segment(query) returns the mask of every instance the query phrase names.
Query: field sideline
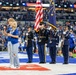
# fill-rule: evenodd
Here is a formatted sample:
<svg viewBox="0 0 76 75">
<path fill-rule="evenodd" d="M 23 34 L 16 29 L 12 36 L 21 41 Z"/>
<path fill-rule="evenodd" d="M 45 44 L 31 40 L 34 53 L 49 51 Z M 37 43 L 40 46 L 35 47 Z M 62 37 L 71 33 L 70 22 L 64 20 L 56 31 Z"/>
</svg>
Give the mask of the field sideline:
<svg viewBox="0 0 76 75">
<path fill-rule="evenodd" d="M 57 56 L 57 63 L 55 64 L 49 64 L 50 59 L 48 55 L 46 57 L 46 63 L 44 64 L 39 64 L 39 59 L 38 54 L 34 54 L 33 57 L 33 63 L 29 64 L 31 63 L 26 63 L 27 61 L 27 54 L 25 53 L 21 53 L 23 52 L 19 53 L 20 65 L 20 69 L 23 65 L 25 69 L 26 70 L 19 69 L 21 70 L 17 69 L 19 70 L 14 69 L 12 70 L 8 69 L 10 70 L 5 69 L 7 70 L 2 70 L 1 67 L 4 68 L 8 68 L 9 66 L 9 56 L 7 52 L 0 52 L 0 74 L 3 75 L 43 75 L 41 74 L 46 75 L 76 75 L 76 58 L 73 58 L 69 59 L 69 64 L 67 65 L 63 65 L 63 57 L 61 57 Z"/>
</svg>

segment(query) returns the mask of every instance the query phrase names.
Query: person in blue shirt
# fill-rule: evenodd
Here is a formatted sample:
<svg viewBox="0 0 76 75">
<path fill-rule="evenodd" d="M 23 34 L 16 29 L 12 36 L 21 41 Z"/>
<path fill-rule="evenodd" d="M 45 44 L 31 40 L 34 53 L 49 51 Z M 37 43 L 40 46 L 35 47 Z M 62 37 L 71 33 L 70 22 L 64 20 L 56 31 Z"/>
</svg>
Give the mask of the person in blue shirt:
<svg viewBox="0 0 76 75">
<path fill-rule="evenodd" d="M 12 18 L 9 18 L 7 21 L 7 26 L 4 26 L 3 29 L 3 33 L 7 38 L 7 49 L 9 54 L 10 62 L 10 67 L 11 67 L 13 63 L 12 54 L 11 52 L 13 51 L 11 51 L 12 49 L 11 37 L 6 35 L 9 33 L 11 33 L 12 29 L 12 22 L 16 21 Z"/>
<path fill-rule="evenodd" d="M 19 33 L 17 27 L 17 22 L 16 21 L 12 22 L 12 32 L 7 34 L 7 35 L 11 37 L 12 49 L 12 53 L 13 65 L 14 68 L 19 68 L 20 64 L 19 66 L 19 62 L 18 51 L 19 44 L 18 41 L 19 35 L 18 37 Z"/>
<path fill-rule="evenodd" d="M 69 43 L 70 44 L 69 47 L 69 57 L 73 58 L 73 51 L 75 47 L 75 42 L 74 44 L 75 40 L 75 37 L 73 31 L 74 30 L 70 30 L 70 34 Z"/>
<path fill-rule="evenodd" d="M 14 68 L 19 68 L 20 65 L 19 64 L 18 51 L 19 44 L 18 41 L 18 37 L 19 33 L 18 35 L 17 22 L 15 21 L 11 21 L 11 25 L 10 23 L 11 27 L 11 29 L 10 33 L 7 33 L 5 30 L 4 33 L 5 35 L 9 37 L 10 37 L 10 43 L 9 47 L 11 44 L 11 47 L 9 51 L 10 53 L 10 60 L 12 60 L 10 63 L 11 66 L 9 67 Z"/>
</svg>

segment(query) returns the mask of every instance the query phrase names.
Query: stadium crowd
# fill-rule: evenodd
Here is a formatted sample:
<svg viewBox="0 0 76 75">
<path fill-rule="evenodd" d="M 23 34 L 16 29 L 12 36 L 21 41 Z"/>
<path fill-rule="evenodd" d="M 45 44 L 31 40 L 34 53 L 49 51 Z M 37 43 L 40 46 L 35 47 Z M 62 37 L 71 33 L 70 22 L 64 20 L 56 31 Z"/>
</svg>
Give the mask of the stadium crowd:
<svg viewBox="0 0 76 75">
<path fill-rule="evenodd" d="M 24 39 L 28 26 L 31 26 L 32 27 L 32 30 L 34 34 L 35 31 L 33 30 L 34 29 L 34 23 L 33 24 L 28 22 L 24 24 L 22 24 L 20 22 L 18 23 L 18 27 L 17 27 L 19 31 L 19 36 L 20 38 L 19 38 L 19 41 L 20 41 L 20 48 L 21 46 L 25 46 L 24 43 L 26 41 Z M 58 30 L 57 30 L 58 33 L 60 38 L 60 34 L 62 34 L 61 31 L 63 31 L 64 27 L 67 26 L 69 27 L 69 32 L 70 30 L 73 30 L 73 33 L 74 33 L 74 40 L 76 44 L 76 24 L 72 24 L 70 22 L 66 22 L 65 25 L 57 25 Z M 3 28 L 5 25 L 0 25 L 0 44 L 2 44 L 4 46 L 5 50 L 7 48 L 7 37 L 4 36 L 2 33 L 3 30 Z M 35 36 L 35 35 L 34 36 Z M 0 47 L 1 48 L 1 47 Z M 1 50 L 1 49 L 0 50 Z"/>
</svg>

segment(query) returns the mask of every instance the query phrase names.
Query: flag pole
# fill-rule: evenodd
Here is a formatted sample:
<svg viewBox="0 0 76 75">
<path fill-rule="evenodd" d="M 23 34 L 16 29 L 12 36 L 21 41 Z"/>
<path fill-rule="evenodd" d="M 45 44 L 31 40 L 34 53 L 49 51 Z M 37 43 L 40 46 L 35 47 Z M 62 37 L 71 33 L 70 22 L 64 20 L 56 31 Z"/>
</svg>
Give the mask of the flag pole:
<svg viewBox="0 0 76 75">
<path fill-rule="evenodd" d="M 45 23 L 49 25 L 54 29 L 57 29 L 57 27 L 48 22 Z"/>
</svg>

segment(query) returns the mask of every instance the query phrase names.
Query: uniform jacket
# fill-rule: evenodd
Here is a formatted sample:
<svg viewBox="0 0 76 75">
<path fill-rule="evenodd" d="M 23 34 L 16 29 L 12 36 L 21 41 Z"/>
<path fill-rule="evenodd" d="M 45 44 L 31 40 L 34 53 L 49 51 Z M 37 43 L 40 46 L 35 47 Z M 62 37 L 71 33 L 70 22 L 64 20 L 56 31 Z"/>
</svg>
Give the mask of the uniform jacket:
<svg viewBox="0 0 76 75">
<path fill-rule="evenodd" d="M 38 33 L 38 43 L 41 44 L 45 44 L 47 41 L 47 30 L 45 29 L 40 29 Z"/>
<path fill-rule="evenodd" d="M 59 41 L 59 37 L 56 32 L 52 31 L 50 31 L 49 40 L 48 39 L 49 45 L 50 46 L 54 46 L 58 45 Z"/>
</svg>

